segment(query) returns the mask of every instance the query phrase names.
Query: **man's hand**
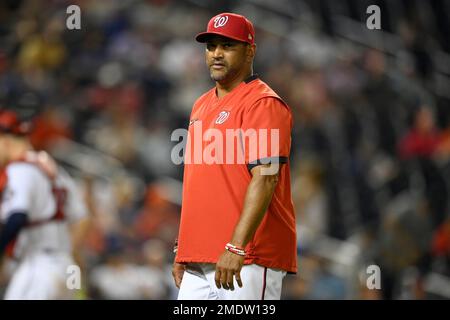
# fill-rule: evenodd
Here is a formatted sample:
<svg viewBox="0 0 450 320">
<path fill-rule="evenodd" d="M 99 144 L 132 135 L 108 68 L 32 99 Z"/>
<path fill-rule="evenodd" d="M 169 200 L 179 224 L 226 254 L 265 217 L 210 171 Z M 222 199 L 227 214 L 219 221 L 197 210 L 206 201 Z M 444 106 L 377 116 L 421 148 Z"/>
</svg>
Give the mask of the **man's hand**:
<svg viewBox="0 0 450 320">
<path fill-rule="evenodd" d="M 173 264 L 172 273 L 175 282 L 175 286 L 176 284 L 177 288 L 181 288 L 180 287 L 184 272 L 185 272 L 185 265 L 183 264 L 178 263 L 174 262 Z"/>
<path fill-rule="evenodd" d="M 227 290 L 234 290 L 233 277 L 235 277 L 239 287 L 243 287 L 242 282 L 240 275 L 240 272 L 242 268 L 244 261 L 245 257 L 230 252 L 226 250 L 220 257 L 216 265 L 215 279 L 216 285 L 219 289 L 222 287 Z"/>
</svg>

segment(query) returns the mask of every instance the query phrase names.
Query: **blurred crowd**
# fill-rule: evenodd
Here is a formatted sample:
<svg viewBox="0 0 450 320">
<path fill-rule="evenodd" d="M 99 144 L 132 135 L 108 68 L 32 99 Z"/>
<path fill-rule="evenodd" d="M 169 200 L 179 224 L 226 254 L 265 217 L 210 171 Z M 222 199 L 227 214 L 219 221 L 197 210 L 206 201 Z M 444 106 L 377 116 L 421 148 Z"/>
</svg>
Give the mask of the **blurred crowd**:
<svg viewBox="0 0 450 320">
<path fill-rule="evenodd" d="M 36 117 L 36 129 L 32 136 L 34 147 L 48 151 L 75 176 L 87 202 L 93 221 L 82 253 L 84 286 L 79 298 L 98 299 L 173 299 L 178 294 L 171 277 L 172 246 L 177 234 L 180 214 L 182 166 L 171 163 L 171 151 L 176 142 L 171 141 L 172 130 L 187 127 L 190 110 L 195 99 L 213 85 L 204 63 L 203 46 L 193 40 L 194 35 L 204 29 L 210 17 L 221 11 L 235 11 L 246 15 L 255 23 L 257 51 L 254 69 L 291 107 L 295 118 L 291 159 L 293 192 L 298 228 L 299 273 L 285 278 L 284 299 L 403 299 L 450 298 L 443 293 L 450 291 L 450 218 L 449 214 L 450 158 L 450 100 L 434 93 L 429 49 L 416 19 L 406 17 L 393 32 L 399 35 L 402 53 L 395 57 L 379 49 L 353 43 L 332 33 L 321 20 L 320 10 L 300 19 L 285 16 L 253 2 L 200 1 L 140 0 L 106 1 L 21 0 L 0 2 L 0 105 L 18 109 L 25 116 Z M 66 29 L 66 7 L 75 3 L 81 7 L 81 30 Z M 382 277 L 381 290 L 369 290 L 366 285 L 368 265 L 379 265 Z M 104 159 L 114 159 L 114 166 Z M 312 1 L 300 1 L 306 6 Z"/>
</svg>

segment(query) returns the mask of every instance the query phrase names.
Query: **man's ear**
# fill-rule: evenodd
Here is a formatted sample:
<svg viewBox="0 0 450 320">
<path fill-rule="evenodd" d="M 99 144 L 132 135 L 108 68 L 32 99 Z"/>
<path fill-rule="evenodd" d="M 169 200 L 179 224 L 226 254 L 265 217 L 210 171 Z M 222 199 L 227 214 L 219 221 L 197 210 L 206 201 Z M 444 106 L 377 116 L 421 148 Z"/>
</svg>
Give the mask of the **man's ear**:
<svg viewBox="0 0 450 320">
<path fill-rule="evenodd" d="M 253 61 L 254 58 L 256 54 L 256 44 L 251 44 L 253 45 L 248 45 L 247 48 L 247 59 L 249 59 L 249 62 Z"/>
</svg>

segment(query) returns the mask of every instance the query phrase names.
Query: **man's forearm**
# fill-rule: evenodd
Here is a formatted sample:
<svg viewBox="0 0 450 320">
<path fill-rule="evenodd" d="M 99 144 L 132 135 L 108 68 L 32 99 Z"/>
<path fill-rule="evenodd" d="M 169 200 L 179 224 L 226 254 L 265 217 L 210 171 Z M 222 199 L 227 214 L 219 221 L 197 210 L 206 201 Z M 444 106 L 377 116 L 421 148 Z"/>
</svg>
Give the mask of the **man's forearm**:
<svg viewBox="0 0 450 320">
<path fill-rule="evenodd" d="M 231 241 L 231 243 L 239 247 L 245 247 L 253 236 L 261 222 L 268 207 L 271 201 L 278 179 L 277 175 L 270 176 L 264 175 L 260 175 L 260 170 L 263 168 L 258 168 L 253 175 L 252 179 L 248 187 L 241 216 L 235 228 Z"/>
</svg>

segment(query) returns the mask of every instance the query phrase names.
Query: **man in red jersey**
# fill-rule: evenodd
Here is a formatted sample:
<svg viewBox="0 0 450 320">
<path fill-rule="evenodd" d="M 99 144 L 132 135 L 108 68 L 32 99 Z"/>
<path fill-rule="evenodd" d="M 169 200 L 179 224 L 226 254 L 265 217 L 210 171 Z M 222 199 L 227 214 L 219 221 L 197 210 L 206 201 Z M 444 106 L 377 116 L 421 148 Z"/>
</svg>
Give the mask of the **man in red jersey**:
<svg viewBox="0 0 450 320">
<path fill-rule="evenodd" d="M 289 158 L 291 144 L 292 116 L 290 109 L 274 91 L 253 73 L 253 61 L 256 51 L 254 27 L 251 22 L 243 16 L 231 13 L 221 13 L 208 22 L 207 31 L 196 35 L 196 41 L 206 44 L 206 64 L 216 85 L 195 102 L 190 119 L 187 147 L 185 155 L 182 212 L 173 274 L 176 285 L 180 288 L 178 299 L 280 299 L 283 279 L 286 273 L 297 273 L 297 259 L 295 217 L 291 196 Z M 194 138 L 199 132 L 203 138 L 199 140 Z"/>
</svg>

